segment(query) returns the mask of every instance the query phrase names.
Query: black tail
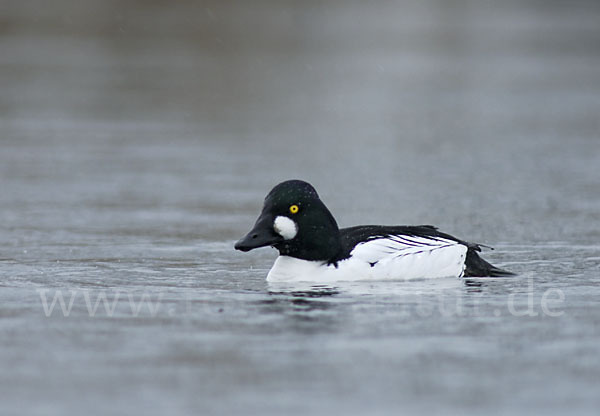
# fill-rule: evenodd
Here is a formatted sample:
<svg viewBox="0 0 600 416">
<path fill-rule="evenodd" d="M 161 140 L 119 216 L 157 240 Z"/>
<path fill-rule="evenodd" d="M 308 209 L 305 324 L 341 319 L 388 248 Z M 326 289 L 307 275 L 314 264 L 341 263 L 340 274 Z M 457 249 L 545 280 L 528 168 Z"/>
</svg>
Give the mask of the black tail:
<svg viewBox="0 0 600 416">
<path fill-rule="evenodd" d="M 468 249 L 465 262 L 466 266 L 464 273 L 464 277 L 499 277 L 514 276 L 514 273 L 496 267 L 481 258 L 477 252 L 480 251 L 479 246 L 470 246 Z"/>
</svg>

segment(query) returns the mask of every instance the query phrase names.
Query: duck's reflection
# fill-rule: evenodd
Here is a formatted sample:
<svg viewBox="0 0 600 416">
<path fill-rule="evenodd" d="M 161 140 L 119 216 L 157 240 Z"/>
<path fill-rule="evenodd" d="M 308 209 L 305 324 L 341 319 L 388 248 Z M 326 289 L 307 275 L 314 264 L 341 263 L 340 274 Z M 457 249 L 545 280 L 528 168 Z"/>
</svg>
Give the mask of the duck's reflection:
<svg viewBox="0 0 600 416">
<path fill-rule="evenodd" d="M 268 292 L 272 295 L 285 295 L 300 298 L 317 298 L 334 296 L 340 293 L 339 289 L 334 286 L 324 285 L 317 285 L 306 283 L 305 285 L 296 283 L 292 285 L 279 283 L 269 283 Z"/>
<path fill-rule="evenodd" d="M 292 284 L 269 284 L 267 290 L 267 296 L 262 300 L 258 302 L 262 314 L 271 316 L 276 315 L 280 318 L 281 330 L 304 334 L 311 333 L 331 333 L 340 329 L 345 321 L 351 318 L 347 312 L 340 308 L 344 303 L 342 299 L 338 298 L 339 290 L 335 287 L 327 285 L 316 285 L 312 282 L 304 285 Z"/>
<path fill-rule="evenodd" d="M 485 286 L 485 283 L 480 280 L 471 279 L 465 278 L 463 281 L 466 288 L 466 292 L 469 293 L 479 293 L 483 291 L 483 287 Z"/>
<path fill-rule="evenodd" d="M 261 302 L 261 313 L 272 315 L 278 315 L 284 328 L 300 333 L 314 333 L 338 331 L 346 325 L 352 325 L 358 320 L 364 319 L 365 314 L 380 312 L 396 314 L 400 321 L 410 322 L 434 315 L 439 315 L 444 317 L 479 313 L 477 307 L 482 301 L 481 296 L 489 291 L 494 285 L 493 281 L 475 278 L 459 279 L 451 278 L 403 281 L 388 281 L 336 282 L 335 285 L 307 283 L 268 283 L 266 297 Z"/>
<path fill-rule="evenodd" d="M 293 313 L 298 312 L 302 313 L 302 319 L 316 319 L 316 316 L 312 316 L 310 312 L 326 311 L 335 306 L 336 302 L 332 302 L 333 297 L 340 293 L 338 289 L 332 286 L 307 284 L 300 287 L 297 283 L 292 286 L 285 284 L 270 284 L 268 289 L 269 299 L 263 302 L 267 304 L 283 313 Z"/>
</svg>

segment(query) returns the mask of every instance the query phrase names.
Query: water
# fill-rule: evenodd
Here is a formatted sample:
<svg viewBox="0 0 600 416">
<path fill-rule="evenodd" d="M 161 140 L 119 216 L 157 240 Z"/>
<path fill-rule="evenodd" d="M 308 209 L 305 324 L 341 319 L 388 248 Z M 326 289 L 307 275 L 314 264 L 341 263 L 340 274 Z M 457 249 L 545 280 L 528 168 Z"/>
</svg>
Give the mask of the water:
<svg viewBox="0 0 600 416">
<path fill-rule="evenodd" d="M 595 1 L 569 4 L 526 2 L 481 3 L 467 2 L 298 3 L 267 1 L 239 4 L 216 2 L 145 2 L 137 4 L 65 0 L 48 9 L 40 1 L 3 6 L 0 37 L 0 334 L 0 412 L 4 415 L 302 413 L 390 414 L 424 412 L 438 414 L 595 414 L 600 404 L 599 392 L 600 177 L 600 9 Z M 517 278 L 356 283 L 316 287 L 269 286 L 264 279 L 276 254 L 269 248 L 245 254 L 233 251 L 233 242 L 250 229 L 266 193 L 275 183 L 298 177 L 312 182 L 343 227 L 364 223 L 401 224 L 432 223 L 459 237 L 497 247 L 484 257 L 519 274 Z"/>
</svg>

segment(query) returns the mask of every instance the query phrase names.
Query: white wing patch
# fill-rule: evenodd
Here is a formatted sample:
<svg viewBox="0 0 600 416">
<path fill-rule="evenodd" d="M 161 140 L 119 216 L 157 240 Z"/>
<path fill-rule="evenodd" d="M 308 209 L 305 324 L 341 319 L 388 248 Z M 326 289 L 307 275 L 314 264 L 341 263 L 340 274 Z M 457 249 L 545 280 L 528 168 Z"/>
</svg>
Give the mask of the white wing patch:
<svg viewBox="0 0 600 416">
<path fill-rule="evenodd" d="M 371 275 L 385 279 L 394 276 L 401 278 L 463 276 L 467 247 L 459 242 L 439 237 L 424 237 L 405 235 L 391 235 L 384 237 L 376 238 L 358 244 L 350 253 L 351 258 L 368 263 L 372 267 Z"/>
<path fill-rule="evenodd" d="M 350 254 L 349 258 L 340 261 L 335 265 L 317 261 L 302 260 L 286 256 L 279 256 L 275 262 L 267 277 L 269 282 L 299 282 L 303 281 L 322 282 L 374 280 L 401 280 L 448 277 L 460 277 L 464 274 L 467 246 L 452 240 L 436 237 L 429 238 L 406 235 L 393 235 L 385 237 L 375 238 L 358 244 Z"/>
<path fill-rule="evenodd" d="M 371 263 L 383 260 L 390 257 L 397 257 L 426 252 L 430 252 L 444 248 L 461 244 L 455 241 L 441 238 L 427 238 L 415 236 L 401 235 L 392 235 L 389 236 L 377 238 L 360 243 L 351 251 L 350 255 L 357 258 Z"/>
</svg>

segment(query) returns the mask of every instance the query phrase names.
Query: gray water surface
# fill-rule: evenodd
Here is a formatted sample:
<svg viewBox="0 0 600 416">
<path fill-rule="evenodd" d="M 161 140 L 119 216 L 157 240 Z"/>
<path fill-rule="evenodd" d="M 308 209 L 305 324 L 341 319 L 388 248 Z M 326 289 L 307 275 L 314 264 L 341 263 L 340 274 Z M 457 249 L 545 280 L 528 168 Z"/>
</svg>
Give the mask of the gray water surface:
<svg viewBox="0 0 600 416">
<path fill-rule="evenodd" d="M 47 8 L 46 2 L 16 2 L 2 7 L 0 43 L 0 407 L 1 415 L 131 414 L 596 414 L 600 404 L 600 185 L 600 9 L 597 2 L 471 2 L 467 1 L 347 2 L 106 2 L 62 0 Z M 233 243 L 250 229 L 271 186 L 290 177 L 311 181 L 342 227 L 360 224 L 433 224 L 460 238 L 496 247 L 483 257 L 518 274 L 516 278 L 342 283 L 332 286 L 272 286 L 264 279 L 277 253 L 268 248 L 244 254 L 233 250 Z"/>
</svg>

